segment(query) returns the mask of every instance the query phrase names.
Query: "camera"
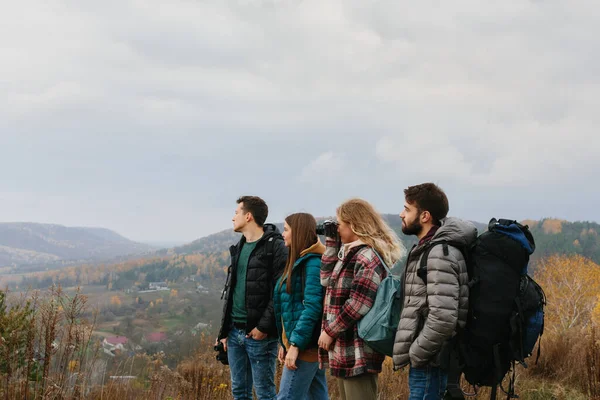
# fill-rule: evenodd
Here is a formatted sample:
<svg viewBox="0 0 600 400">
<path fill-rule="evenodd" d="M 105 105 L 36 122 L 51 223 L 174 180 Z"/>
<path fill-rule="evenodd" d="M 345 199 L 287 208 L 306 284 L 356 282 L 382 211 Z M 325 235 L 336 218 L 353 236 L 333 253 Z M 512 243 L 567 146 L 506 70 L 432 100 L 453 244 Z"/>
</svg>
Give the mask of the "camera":
<svg viewBox="0 0 600 400">
<path fill-rule="evenodd" d="M 321 223 L 317 224 L 316 231 L 317 235 L 324 235 L 328 237 L 337 237 L 337 232 L 338 224 L 336 221 L 330 220 L 326 220 Z"/>
<path fill-rule="evenodd" d="M 218 352 L 215 359 L 225 365 L 228 365 L 228 358 L 227 353 L 222 342 L 218 341 L 217 345 L 214 346 L 214 351 Z"/>
</svg>

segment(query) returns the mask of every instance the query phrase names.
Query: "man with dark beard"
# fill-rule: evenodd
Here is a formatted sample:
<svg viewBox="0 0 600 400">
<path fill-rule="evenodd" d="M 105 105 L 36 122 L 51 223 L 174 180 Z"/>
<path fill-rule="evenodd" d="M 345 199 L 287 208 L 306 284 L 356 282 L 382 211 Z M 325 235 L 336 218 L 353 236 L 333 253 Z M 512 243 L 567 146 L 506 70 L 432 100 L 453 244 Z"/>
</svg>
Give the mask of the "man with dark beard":
<svg viewBox="0 0 600 400">
<path fill-rule="evenodd" d="M 474 242 L 477 236 L 477 230 L 472 223 L 454 218 L 446 218 L 449 208 L 448 200 L 444 192 L 436 185 L 431 182 L 405 188 L 405 205 L 401 214 L 403 234 L 416 235 L 419 241 L 409 253 L 403 282 L 404 288 L 403 308 L 393 350 L 394 370 L 410 365 L 409 379 L 410 395 L 409 400 L 442 399 L 446 388 L 450 341 L 459 329 L 464 327 L 467 319 L 469 288 L 466 262 L 460 248 L 466 248 Z"/>
</svg>

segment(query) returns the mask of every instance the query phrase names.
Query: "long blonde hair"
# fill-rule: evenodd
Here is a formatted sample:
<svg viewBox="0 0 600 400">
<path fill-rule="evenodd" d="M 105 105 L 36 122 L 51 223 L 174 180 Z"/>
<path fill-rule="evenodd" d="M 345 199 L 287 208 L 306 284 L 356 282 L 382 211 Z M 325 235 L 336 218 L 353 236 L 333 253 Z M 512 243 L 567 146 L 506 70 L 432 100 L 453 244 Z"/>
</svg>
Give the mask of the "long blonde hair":
<svg viewBox="0 0 600 400">
<path fill-rule="evenodd" d="M 363 242 L 377 251 L 390 269 L 405 254 L 406 250 L 396 233 L 392 230 L 370 203 L 362 199 L 356 198 L 345 201 L 337 208 L 337 218 L 350 225 L 352 230 L 359 238 Z"/>
</svg>

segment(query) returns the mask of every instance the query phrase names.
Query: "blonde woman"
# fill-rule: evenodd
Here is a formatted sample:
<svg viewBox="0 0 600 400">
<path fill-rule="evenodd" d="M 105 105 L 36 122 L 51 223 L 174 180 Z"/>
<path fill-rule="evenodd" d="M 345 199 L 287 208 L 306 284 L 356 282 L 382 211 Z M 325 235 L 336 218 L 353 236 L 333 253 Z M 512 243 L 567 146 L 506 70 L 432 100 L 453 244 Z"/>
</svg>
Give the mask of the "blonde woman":
<svg viewBox="0 0 600 400">
<path fill-rule="evenodd" d="M 318 343 L 321 350 L 319 360 L 323 367 L 328 366 L 333 376 L 337 378 L 342 400 L 368 400 L 377 398 L 377 379 L 385 356 L 372 349 L 357 335 L 357 323 L 371 308 L 375 299 L 378 286 L 386 275 L 385 269 L 375 251 L 382 257 L 387 265 L 392 266 L 403 256 L 405 250 L 394 231 L 389 227 L 370 203 L 361 199 L 352 199 L 343 203 L 336 211 L 338 224 L 331 223 L 325 226 L 326 249 L 321 261 L 321 283 L 326 289 L 321 333 Z"/>
</svg>

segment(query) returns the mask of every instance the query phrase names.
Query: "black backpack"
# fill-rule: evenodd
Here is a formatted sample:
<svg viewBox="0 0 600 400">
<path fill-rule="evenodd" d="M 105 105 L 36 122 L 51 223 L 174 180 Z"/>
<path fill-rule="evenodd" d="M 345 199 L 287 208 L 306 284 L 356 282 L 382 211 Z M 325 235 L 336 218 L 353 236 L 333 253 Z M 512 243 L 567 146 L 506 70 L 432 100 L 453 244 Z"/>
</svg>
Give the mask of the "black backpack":
<svg viewBox="0 0 600 400">
<path fill-rule="evenodd" d="M 515 363 L 520 363 L 526 367 L 525 359 L 531 355 L 536 342 L 543 332 L 545 296 L 541 287 L 527 274 L 529 259 L 535 248 L 535 242 L 528 228 L 512 220 L 492 219 L 488 226 L 488 230 L 479 236 L 474 244 L 469 248 L 463 248 L 457 243 L 441 242 L 445 246 L 450 245 L 459 249 L 464 254 L 468 269 L 470 293 L 469 298 L 469 312 L 466 326 L 454 339 L 448 367 L 448 385 L 444 399 L 465 399 L 459 384 L 461 374 L 472 386 L 488 386 L 492 388 L 491 399 L 496 399 L 498 385 L 506 393 L 509 399 L 514 397 L 514 383 Z M 501 384 L 504 377 L 512 367 L 513 374 L 508 387 L 505 391 Z M 426 272 L 427 253 L 422 258 L 420 275 Z M 538 359 L 540 349 L 538 345 Z"/>
</svg>

